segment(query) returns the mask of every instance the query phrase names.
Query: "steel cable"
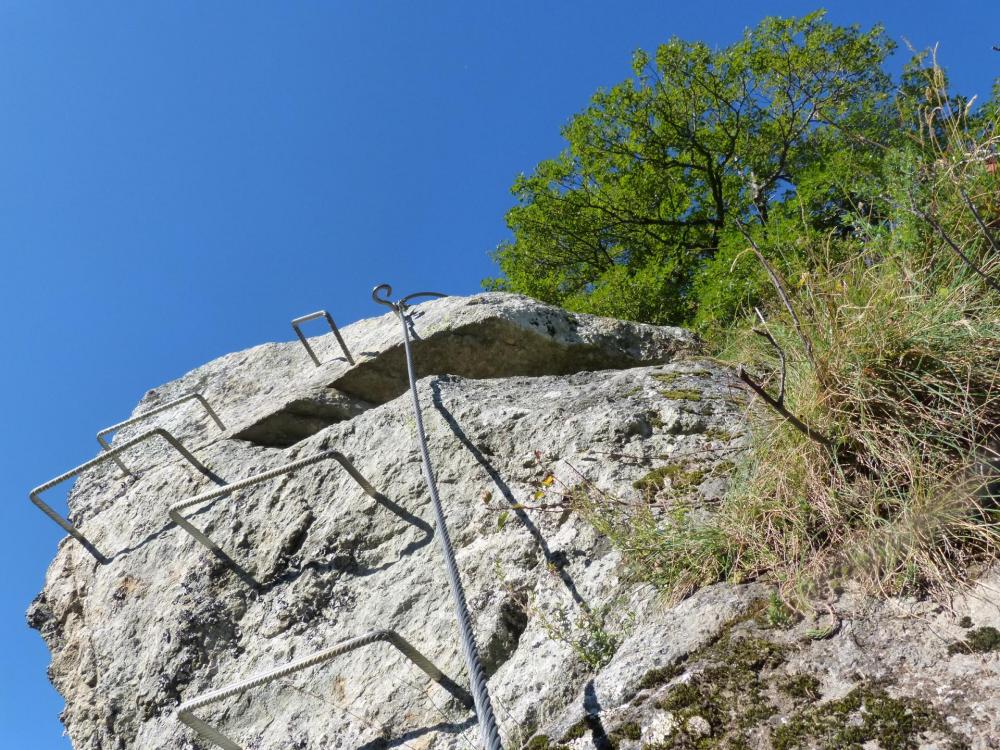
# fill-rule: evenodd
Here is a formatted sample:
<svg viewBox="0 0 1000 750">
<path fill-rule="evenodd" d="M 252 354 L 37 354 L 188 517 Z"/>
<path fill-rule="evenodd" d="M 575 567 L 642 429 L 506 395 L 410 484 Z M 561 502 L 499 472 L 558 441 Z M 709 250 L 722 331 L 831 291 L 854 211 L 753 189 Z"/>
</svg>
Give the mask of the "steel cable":
<svg viewBox="0 0 1000 750">
<path fill-rule="evenodd" d="M 431 497 L 446 572 L 459 626 L 462 650 L 465 658 L 471 689 L 480 730 L 480 740 L 484 750 L 503 750 L 476 641 L 471 619 L 439 495 L 429 454 L 416 382 L 416 378 L 406 314 L 407 303 L 413 298 L 421 296 L 446 296 L 435 292 L 421 292 L 409 295 L 396 302 L 387 299 L 392 293 L 391 285 L 381 284 L 373 290 L 372 297 L 375 302 L 388 306 L 396 313 L 402 328 L 407 371 L 419 445 L 421 453 L 423 474 Z"/>
</svg>

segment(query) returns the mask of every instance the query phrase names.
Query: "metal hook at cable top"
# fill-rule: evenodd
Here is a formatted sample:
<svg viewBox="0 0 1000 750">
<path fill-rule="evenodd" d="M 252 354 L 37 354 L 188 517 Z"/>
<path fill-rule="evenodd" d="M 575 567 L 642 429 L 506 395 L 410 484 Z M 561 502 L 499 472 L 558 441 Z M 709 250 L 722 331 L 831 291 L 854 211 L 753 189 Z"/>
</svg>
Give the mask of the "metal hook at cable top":
<svg viewBox="0 0 1000 750">
<path fill-rule="evenodd" d="M 389 307 L 398 313 L 405 312 L 411 300 L 420 297 L 428 297 L 441 298 L 449 296 L 442 293 L 427 291 L 416 292 L 408 295 L 395 302 L 388 298 L 392 293 L 392 288 L 390 284 L 384 283 L 374 287 L 371 296 L 375 302 Z"/>
</svg>

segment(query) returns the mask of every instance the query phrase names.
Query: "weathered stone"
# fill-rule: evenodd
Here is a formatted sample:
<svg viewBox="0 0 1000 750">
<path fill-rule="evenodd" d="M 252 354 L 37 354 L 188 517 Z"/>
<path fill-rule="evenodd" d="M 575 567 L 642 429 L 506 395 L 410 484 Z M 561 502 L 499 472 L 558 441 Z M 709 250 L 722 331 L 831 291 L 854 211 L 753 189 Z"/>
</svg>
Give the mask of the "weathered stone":
<svg viewBox="0 0 1000 750">
<path fill-rule="evenodd" d="M 111 464 L 82 476 L 69 496 L 72 515 L 112 562 L 101 567 L 73 540 L 63 540 L 28 617 L 52 650 L 51 679 L 67 701 L 63 719 L 76 750 L 206 747 L 173 717 L 178 702 L 378 627 L 395 629 L 452 676 L 465 682 L 458 636 L 421 470 L 410 403 L 404 394 L 399 322 L 387 314 L 342 329 L 358 365 L 350 368 L 328 336 L 313 343 L 323 365 L 316 367 L 298 343 L 268 344 L 220 358 L 146 394 L 136 413 L 192 390 L 202 390 L 227 425 L 222 433 L 191 403 L 122 432 L 130 436 L 155 424 L 167 427 L 228 483 L 328 448 L 344 452 L 384 497 L 375 502 L 332 460 L 192 509 L 188 515 L 242 566 L 243 578 L 167 520 L 170 504 L 215 486 L 160 443 L 148 443 L 124 457 L 139 477 L 122 478 Z M 734 728 L 718 725 L 710 706 L 690 715 L 656 706 L 671 690 L 713 665 L 728 634 L 757 631 L 751 616 L 770 590 L 760 585 L 706 587 L 674 606 L 620 576 L 619 553 L 560 500 L 584 485 L 627 503 L 666 502 L 681 492 L 709 511 L 728 479 L 718 471 L 742 445 L 746 396 L 730 370 L 695 356 L 698 342 L 688 332 L 573 315 L 511 295 L 489 294 L 429 302 L 414 309 L 413 333 L 429 447 L 507 747 L 544 735 L 551 746 L 598 747 L 610 737 L 623 750 L 678 733 L 713 741 Z M 387 645 L 370 646 L 201 712 L 249 750 L 297 748 L 469 747 L 477 736 L 472 715 Z M 845 598 L 835 604 L 844 623 L 830 639 L 804 642 L 798 630 L 764 632 L 782 645 L 782 659 L 761 668 L 759 684 L 776 712 L 746 729 L 757 747 L 767 747 L 776 725 L 804 708 L 770 686 L 795 674 L 816 675 L 823 701 L 849 696 L 861 680 L 892 679 L 894 694 L 925 698 L 979 748 L 997 734 L 998 654 L 949 654 L 938 632 L 957 641 L 967 635 L 955 617 L 919 603 L 906 604 L 918 618 L 891 619 L 899 602 L 876 609 Z M 1000 622 L 987 588 L 960 604 L 978 628 Z"/>
<path fill-rule="evenodd" d="M 414 360 L 418 377 L 447 373 L 472 378 L 492 378 L 526 375 L 566 374 L 587 370 L 600 370 L 666 362 L 681 353 L 693 353 L 698 347 L 695 337 L 684 329 L 659 327 L 571 313 L 520 296 L 490 293 L 465 298 L 453 297 L 426 303 L 412 310 Z M 391 330 L 373 331 L 368 340 L 378 355 L 364 360 L 335 379 L 331 384 L 339 390 L 379 404 L 399 396 L 406 388 L 406 362 L 396 320 L 391 320 Z"/>
</svg>

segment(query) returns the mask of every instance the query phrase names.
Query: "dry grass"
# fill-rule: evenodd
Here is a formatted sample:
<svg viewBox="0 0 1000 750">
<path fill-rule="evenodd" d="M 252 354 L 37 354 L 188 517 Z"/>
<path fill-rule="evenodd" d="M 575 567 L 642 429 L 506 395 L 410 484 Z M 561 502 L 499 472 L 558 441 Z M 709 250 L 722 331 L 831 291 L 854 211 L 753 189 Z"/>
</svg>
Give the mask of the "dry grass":
<svg viewBox="0 0 1000 750">
<path fill-rule="evenodd" d="M 832 439 L 833 450 L 812 440 L 758 400 L 752 445 L 731 484 L 731 490 L 709 517 L 696 520 L 682 508 L 664 514 L 642 506 L 625 510 L 591 493 L 581 493 L 580 509 L 622 549 L 633 573 L 677 595 L 714 580 L 768 579 L 779 583 L 787 600 L 800 608 L 847 580 L 884 595 L 910 591 L 946 593 L 996 557 L 1000 544 L 1000 298 L 992 279 L 1000 279 L 1000 249 L 984 222 L 1000 217 L 1000 174 L 993 174 L 984 155 L 996 152 L 997 142 L 984 139 L 972 148 L 960 117 L 947 117 L 942 92 L 929 86 L 916 172 L 901 179 L 894 214 L 875 221 L 858 213 L 853 254 L 833 262 L 818 248 L 811 272 L 785 282 L 800 326 L 777 301 L 768 314 L 767 329 L 787 359 L 786 406 L 810 428 Z M 749 334 L 748 326 L 730 337 L 724 356 L 768 377 L 770 392 L 776 393 L 781 363 L 769 341 Z"/>
<path fill-rule="evenodd" d="M 729 541 L 730 577 L 770 576 L 809 597 L 824 583 L 850 578 L 891 594 L 912 587 L 945 589 L 998 549 L 997 503 L 989 484 L 996 480 L 996 430 L 999 423 L 1000 298 L 946 255 L 907 266 L 888 260 L 855 259 L 807 281 L 795 296 L 815 352 L 816 366 L 807 365 L 799 337 L 779 320 L 770 327 L 789 359 L 788 402 L 792 412 L 836 440 L 834 455 L 789 426 L 778 414 L 760 413 L 745 476 L 734 484 L 712 522 Z M 737 354 L 763 362 L 766 352 L 744 349 Z"/>
</svg>

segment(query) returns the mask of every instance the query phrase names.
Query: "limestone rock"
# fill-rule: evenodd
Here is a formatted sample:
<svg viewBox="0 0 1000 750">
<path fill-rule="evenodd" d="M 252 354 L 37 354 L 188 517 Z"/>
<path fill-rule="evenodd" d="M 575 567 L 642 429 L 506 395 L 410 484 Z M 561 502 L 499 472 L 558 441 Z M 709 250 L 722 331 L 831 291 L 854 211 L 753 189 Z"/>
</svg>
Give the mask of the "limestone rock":
<svg viewBox="0 0 1000 750">
<path fill-rule="evenodd" d="M 137 476 L 124 478 L 110 463 L 81 476 L 70 494 L 71 515 L 112 562 L 101 566 L 73 540 L 63 540 L 28 617 L 52 650 L 51 680 L 67 701 L 63 720 L 76 750 L 209 747 L 174 717 L 178 703 L 374 629 L 393 628 L 461 684 L 466 682 L 454 616 L 433 527 L 405 384 L 399 323 L 391 314 L 348 325 L 341 331 L 357 363 L 349 367 L 329 335 L 313 345 L 323 365 L 316 367 L 298 343 L 267 344 L 220 358 L 146 394 L 135 413 L 200 389 L 227 425 L 222 432 L 192 402 L 122 432 L 118 440 L 155 425 L 169 428 L 220 478 L 229 483 L 329 448 L 344 453 L 382 496 L 373 501 L 336 461 L 325 461 L 191 509 L 188 515 L 242 568 L 240 575 L 168 520 L 167 507 L 215 486 L 162 443 L 145 443 L 124 457 Z M 651 736 L 715 738 L 733 730 L 703 705 L 688 712 L 672 691 L 712 669 L 736 633 L 758 636 L 753 617 L 770 592 L 763 585 L 712 585 L 673 605 L 622 576 L 618 551 L 562 500 L 585 488 L 626 503 L 668 502 L 681 494 L 707 513 L 727 485 L 726 469 L 745 443 L 747 396 L 731 371 L 698 355 L 698 342 L 689 332 L 570 314 L 514 295 L 494 293 L 426 302 L 413 309 L 412 329 L 429 445 L 505 744 L 637 748 Z M 375 644 L 209 707 L 200 714 L 249 750 L 297 748 L 457 748 L 475 745 L 475 719 L 469 711 L 386 644 Z M 886 628 L 879 624 L 889 611 L 843 601 L 845 625 L 827 640 L 801 642 L 801 631 L 765 632 L 785 650 L 755 673 L 774 710 L 746 729 L 760 747 L 801 706 L 778 699 L 777 676 L 805 671 L 818 675 L 823 697 L 847 696 L 863 678 L 895 680 L 892 695 L 918 696 L 946 716 L 946 727 L 982 748 L 997 731 L 997 654 L 947 654 L 935 632 L 957 630 L 940 610 Z M 674 461 L 692 469 L 687 487 L 673 486 L 655 470 Z M 977 625 L 998 624 L 996 607 L 969 603 Z"/>
</svg>

